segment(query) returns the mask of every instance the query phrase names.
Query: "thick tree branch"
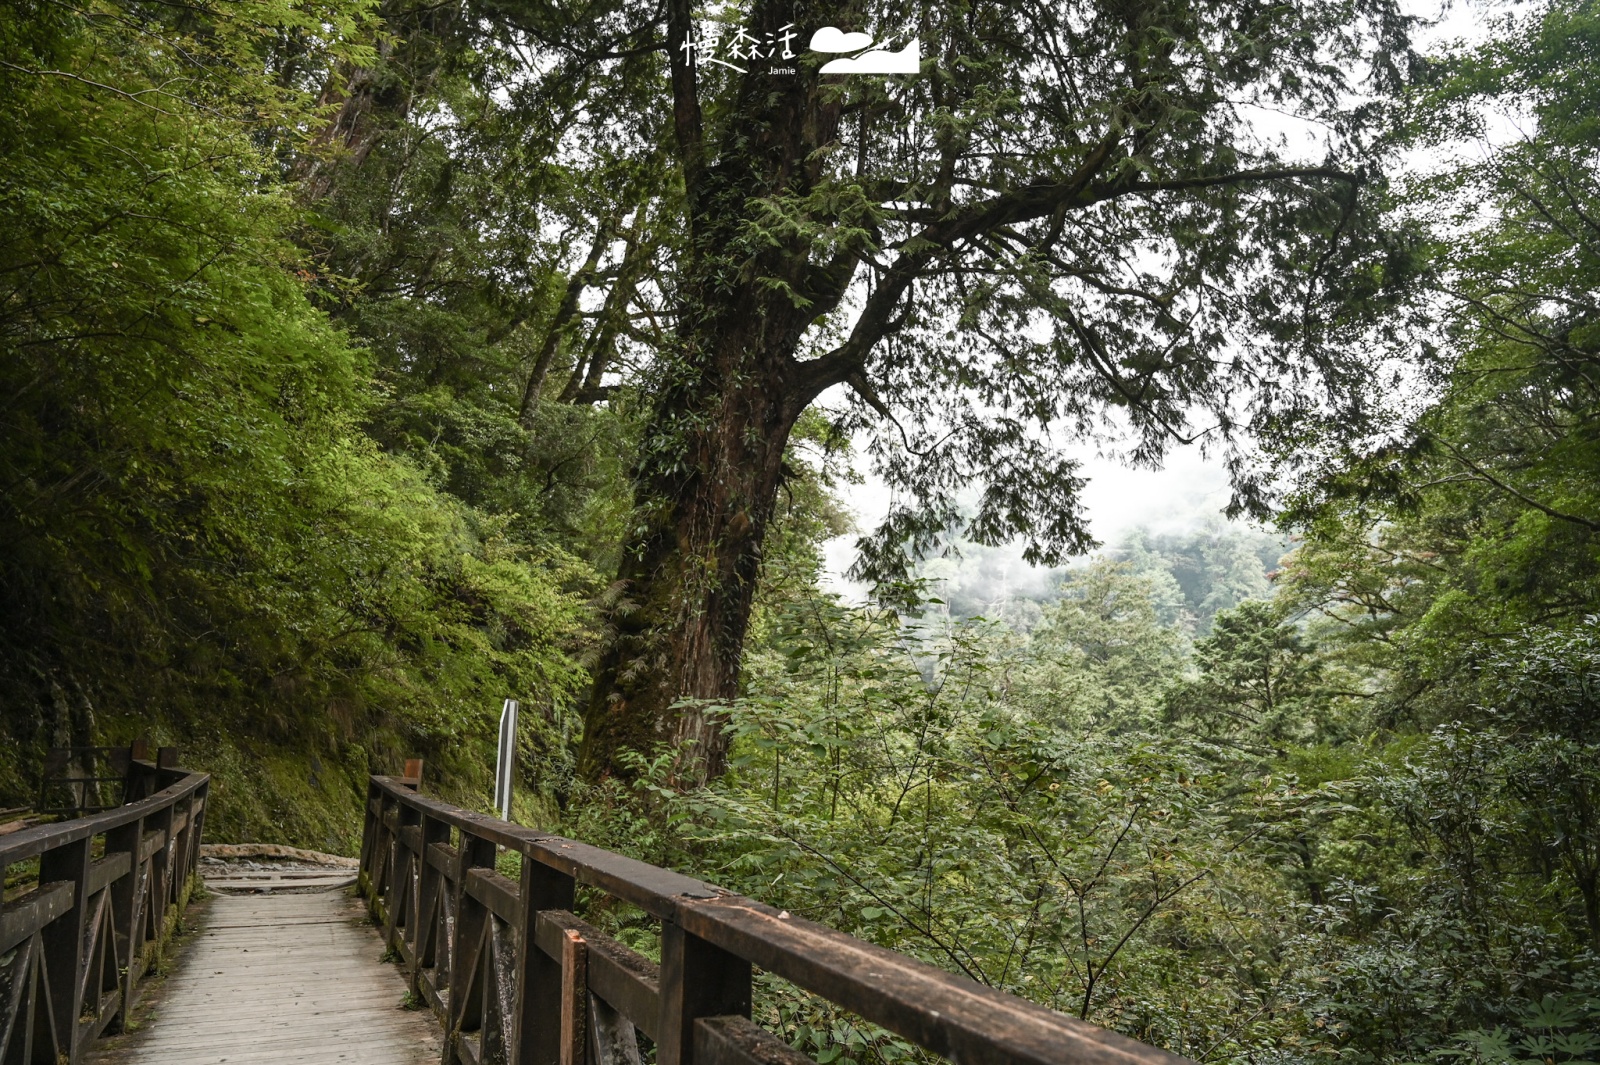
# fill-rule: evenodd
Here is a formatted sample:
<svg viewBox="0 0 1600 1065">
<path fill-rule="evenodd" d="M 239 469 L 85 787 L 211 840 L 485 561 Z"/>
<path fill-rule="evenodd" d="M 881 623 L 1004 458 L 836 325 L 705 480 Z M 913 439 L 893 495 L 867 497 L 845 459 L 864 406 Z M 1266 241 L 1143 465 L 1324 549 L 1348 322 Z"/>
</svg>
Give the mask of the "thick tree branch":
<svg viewBox="0 0 1600 1065">
<path fill-rule="evenodd" d="M 1549 517 L 1578 525 L 1593 531 L 1600 532 L 1600 523 L 1582 517 L 1557 510 L 1535 499 L 1484 470 L 1463 454 L 1456 446 L 1436 436 L 1435 441 L 1441 445 L 1464 467 L 1469 470 L 1474 478 L 1499 489 Z"/>
<path fill-rule="evenodd" d="M 1117 194 L 1146 194 L 1154 192 L 1191 190 L 1306 178 L 1317 178 L 1340 181 L 1356 187 L 1365 182 L 1359 175 L 1330 167 L 1289 167 L 1285 168 L 1268 168 L 1239 171 L 1227 174 L 1158 181 L 1130 182 L 1117 190 Z"/>
<path fill-rule="evenodd" d="M 697 74 L 693 62 L 693 6 L 691 0 L 667 0 L 667 44 L 673 101 L 673 129 L 684 178 L 689 219 L 694 226 L 701 215 L 699 202 L 705 165 L 704 135 L 702 113 L 698 98 Z"/>
<path fill-rule="evenodd" d="M 570 279 L 562 302 L 553 316 L 542 342 L 524 390 L 519 409 L 519 423 L 525 428 L 531 428 L 533 413 L 537 406 L 554 356 L 569 325 L 576 316 L 582 291 L 591 283 L 600 259 L 611 242 L 615 220 L 607 218 L 601 221 L 588 257 L 582 266 Z"/>
<path fill-rule="evenodd" d="M 1362 182 L 1361 176 L 1330 167 L 1292 167 L 1243 170 L 1224 174 L 1154 181 L 1119 178 L 1098 182 L 1094 178 L 1105 171 L 1120 140 L 1115 133 L 1100 141 L 1072 176 L 1063 182 L 1038 182 L 966 207 L 930 225 L 900 245 L 917 249 L 895 259 L 866 303 L 848 340 L 822 357 L 800 365 L 797 376 L 811 396 L 859 371 L 873 347 L 891 331 L 894 310 L 903 295 L 936 257 L 958 244 L 1023 222 L 1064 217 L 1067 212 L 1124 197 L 1310 178 L 1342 181 L 1356 186 Z"/>
</svg>

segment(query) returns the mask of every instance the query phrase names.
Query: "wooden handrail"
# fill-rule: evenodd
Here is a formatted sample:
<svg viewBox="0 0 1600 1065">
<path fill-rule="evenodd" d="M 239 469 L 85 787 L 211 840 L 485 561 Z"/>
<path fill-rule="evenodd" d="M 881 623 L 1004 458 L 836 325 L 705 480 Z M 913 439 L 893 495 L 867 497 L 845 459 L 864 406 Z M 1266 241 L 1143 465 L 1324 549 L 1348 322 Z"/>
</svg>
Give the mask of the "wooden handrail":
<svg viewBox="0 0 1600 1065">
<path fill-rule="evenodd" d="M 78 1062 L 89 1043 L 114 1023 L 121 1024 L 136 998 L 137 986 L 188 899 L 197 861 L 210 776 L 131 758 L 124 792 L 130 796 L 147 796 L 106 812 L 20 831 L 0 841 L 0 884 L 8 868 L 38 858 L 38 876 L 33 888 L 0 905 L 0 1062 Z"/>
<path fill-rule="evenodd" d="M 445 1064 L 638 1065 L 635 1029 L 655 1041 L 658 1065 L 808 1065 L 812 1060 L 750 1022 L 752 966 L 758 966 L 962 1065 L 1184 1065 L 1185 1059 L 678 873 L 584 844 L 476 814 L 416 793 L 416 781 L 373 776 L 365 812 L 360 884 L 392 950 L 399 954 L 414 992 L 432 1006 L 446 1032 Z M 577 884 L 599 889 L 660 919 L 662 963 L 658 966 L 572 914 Z M 493 867 L 500 848 L 522 855 L 520 884 L 498 874 Z"/>
</svg>

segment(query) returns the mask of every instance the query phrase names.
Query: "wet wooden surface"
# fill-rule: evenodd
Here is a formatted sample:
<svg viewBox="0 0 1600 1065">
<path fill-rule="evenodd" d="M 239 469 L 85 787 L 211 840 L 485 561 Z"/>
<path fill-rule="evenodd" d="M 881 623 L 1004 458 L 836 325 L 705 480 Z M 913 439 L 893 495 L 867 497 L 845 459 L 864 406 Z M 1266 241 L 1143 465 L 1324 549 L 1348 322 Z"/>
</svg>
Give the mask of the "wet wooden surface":
<svg viewBox="0 0 1600 1065">
<path fill-rule="evenodd" d="M 137 1031 L 102 1042 L 88 1058 L 90 1065 L 245 1065 L 291 1062 L 313 1065 L 408 1065 L 439 1062 L 439 1032 L 429 1011 L 402 1009 L 406 986 L 396 966 L 380 962 L 384 948 L 359 901 L 343 891 L 211 897 L 196 914 L 201 929 L 182 944 L 169 976 L 155 994 Z"/>
</svg>

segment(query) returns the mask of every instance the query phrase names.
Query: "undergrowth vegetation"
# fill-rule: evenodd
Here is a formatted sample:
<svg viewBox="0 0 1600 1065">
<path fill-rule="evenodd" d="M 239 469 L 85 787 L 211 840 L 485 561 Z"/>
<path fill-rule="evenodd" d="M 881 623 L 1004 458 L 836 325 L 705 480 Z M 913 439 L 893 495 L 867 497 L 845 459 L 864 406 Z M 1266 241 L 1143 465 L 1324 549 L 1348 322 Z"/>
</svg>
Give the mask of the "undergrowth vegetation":
<svg viewBox="0 0 1600 1065">
<path fill-rule="evenodd" d="M 1486 701 L 1468 717 L 1397 735 L 1367 728 L 1365 699 L 1309 699 L 1305 678 L 1338 669 L 1268 602 L 1248 601 L 1219 615 L 1201 669 L 1178 675 L 1106 724 L 1098 707 L 1041 714 L 1038 695 L 1105 646 L 1129 653 L 1122 668 L 1138 673 L 1154 629 L 1148 583 L 1124 571 L 1099 629 L 1080 627 L 1069 643 L 1046 621 L 1031 639 L 977 618 L 933 635 L 878 610 L 846 608 L 812 591 L 771 606 L 769 642 L 750 662 L 752 696 L 724 708 L 734 752 L 727 777 L 688 794 L 667 784 L 672 752 L 641 759 L 638 794 L 602 790 L 573 805 L 567 832 L 682 869 L 949 969 L 1205 1061 L 1283 1055 L 1397 1061 L 1513 1052 L 1519 1041 L 1549 1039 L 1553 1061 L 1588 1060 L 1583 1023 L 1600 991 L 1591 903 L 1600 844 L 1588 820 L 1600 799 L 1599 752 L 1588 738 L 1550 730 L 1553 718 L 1593 719 L 1586 692 L 1600 621 L 1579 620 L 1536 682 L 1525 637 L 1510 639 L 1477 680 Z M 896 1061 L 912 1048 L 786 990 L 772 989 L 768 1008 L 805 1040 L 847 1026 L 821 1042 L 855 1061 Z M 1194 703 L 1220 672 L 1282 676 L 1274 706 L 1196 718 Z M 1518 716 L 1535 689 L 1540 693 L 1537 717 Z M 1104 586 L 1090 570 L 1077 583 Z"/>
<path fill-rule="evenodd" d="M 250 74 L 280 33 L 306 33 L 329 16 L 326 62 L 363 62 L 347 22 L 366 11 L 255 3 L 199 18 L 109 5 L 13 7 L 0 15 L 0 83 L 9 101 L 0 131 L 0 240 L 3 434 L 0 582 L 6 649 L 0 680 L 8 745 L 27 755 L 0 762 L 0 787 L 13 800 L 27 795 L 44 746 L 151 739 L 180 744 L 191 764 L 226 772 L 211 825 L 224 836 L 283 835 L 347 851 L 364 774 L 412 753 L 431 756 L 445 781 L 481 766 L 486 755 L 454 740 L 490 723 L 498 694 L 509 689 L 568 699 L 582 680 L 579 596 L 593 581 L 584 563 L 552 544 L 534 545 L 508 535 L 509 516 L 477 508 L 441 490 L 412 456 L 384 451 L 363 428 L 382 400 L 372 355 L 316 305 L 311 264 L 288 238 L 300 214 L 288 189 L 262 181 L 277 165 L 239 116 L 291 126 L 316 120 L 312 98 Z"/>
</svg>

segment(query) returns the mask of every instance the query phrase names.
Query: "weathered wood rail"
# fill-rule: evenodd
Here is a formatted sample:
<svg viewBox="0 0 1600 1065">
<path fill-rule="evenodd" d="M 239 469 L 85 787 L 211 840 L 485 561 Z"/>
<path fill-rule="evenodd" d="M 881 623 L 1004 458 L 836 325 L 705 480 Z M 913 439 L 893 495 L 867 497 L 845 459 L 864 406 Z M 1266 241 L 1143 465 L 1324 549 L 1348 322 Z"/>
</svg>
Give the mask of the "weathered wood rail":
<svg viewBox="0 0 1600 1065">
<path fill-rule="evenodd" d="M 174 752 L 164 748 L 160 765 L 128 756 L 125 805 L 91 816 L 22 830 L 0 841 L 0 884 L 8 868 L 38 859 L 37 884 L 0 907 L 0 1064 L 77 1062 L 88 1044 L 131 1007 L 154 946 L 159 947 L 173 916 L 187 902 L 202 833 L 209 776 L 176 768 Z"/>
<path fill-rule="evenodd" d="M 417 993 L 432 1007 L 444 1030 L 443 1065 L 639 1065 L 635 1029 L 655 1043 L 657 1065 L 811 1065 L 811 1060 L 750 1021 L 753 966 L 758 966 L 962 1065 L 1183 1065 L 1184 1059 L 686 876 L 604 850 L 473 813 L 417 794 L 416 779 L 371 778 L 361 858 L 361 887 Z M 636 906 L 661 921 L 659 966 L 584 922 L 572 912 L 579 883 Z M 494 869 L 501 848 L 521 855 L 521 882 L 514 882 Z"/>
<path fill-rule="evenodd" d="M 137 740 L 129 747 L 83 746 L 51 748 L 45 760 L 35 811 L 40 814 L 64 814 L 76 817 L 115 808 L 129 802 L 144 778 L 135 768 L 135 763 L 147 761 L 149 753 L 148 740 Z M 177 748 L 163 747 L 157 750 L 156 765 L 176 766 Z M 115 797 L 108 803 L 104 798 L 104 790 L 112 790 Z"/>
</svg>

